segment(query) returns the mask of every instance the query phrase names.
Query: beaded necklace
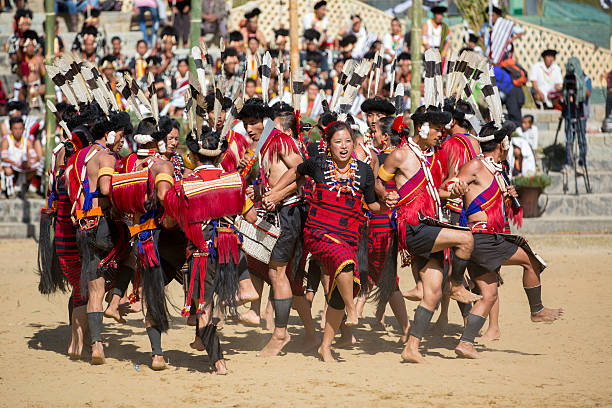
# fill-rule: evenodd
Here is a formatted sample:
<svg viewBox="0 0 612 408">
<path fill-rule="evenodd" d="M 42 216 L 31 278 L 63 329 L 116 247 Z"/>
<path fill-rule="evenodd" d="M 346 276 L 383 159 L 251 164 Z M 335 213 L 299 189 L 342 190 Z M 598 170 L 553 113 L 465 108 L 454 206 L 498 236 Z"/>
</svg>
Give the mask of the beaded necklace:
<svg viewBox="0 0 612 408">
<path fill-rule="evenodd" d="M 346 168 L 347 169 L 339 169 L 336 164 L 331 158 L 332 157 L 328 155 L 327 161 L 328 169 L 325 173 L 329 176 L 331 185 L 329 189 L 331 191 L 337 191 L 337 197 L 339 197 L 342 192 L 350 193 L 355 197 L 356 183 L 357 161 L 351 158 Z M 348 174 L 348 177 L 343 177 L 341 176 Z"/>
</svg>

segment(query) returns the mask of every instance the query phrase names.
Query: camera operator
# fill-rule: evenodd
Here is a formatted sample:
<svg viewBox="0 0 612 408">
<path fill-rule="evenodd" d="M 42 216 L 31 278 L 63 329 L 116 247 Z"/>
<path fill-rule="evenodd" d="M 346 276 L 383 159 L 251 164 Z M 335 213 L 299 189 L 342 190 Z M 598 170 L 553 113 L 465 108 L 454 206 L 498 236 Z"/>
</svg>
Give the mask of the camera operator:
<svg viewBox="0 0 612 408">
<path fill-rule="evenodd" d="M 564 169 L 567 171 L 569 166 L 572 166 L 573 144 L 575 137 L 578 137 L 579 155 L 577 166 L 577 174 L 584 174 L 584 166 L 586 163 L 587 145 L 586 138 L 586 126 L 589 113 L 589 100 L 592 89 L 591 79 L 583 72 L 580 62 L 576 57 L 570 57 L 566 65 L 566 74 L 563 81 L 563 109 L 562 113 L 565 121 L 566 143 L 566 165 Z"/>
</svg>

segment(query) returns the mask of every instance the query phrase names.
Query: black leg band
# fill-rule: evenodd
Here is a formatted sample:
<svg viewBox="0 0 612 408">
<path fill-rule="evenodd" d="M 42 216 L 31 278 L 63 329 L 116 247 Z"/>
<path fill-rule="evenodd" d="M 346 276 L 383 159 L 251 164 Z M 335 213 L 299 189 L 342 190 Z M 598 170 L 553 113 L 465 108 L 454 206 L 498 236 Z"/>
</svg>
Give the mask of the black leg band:
<svg viewBox="0 0 612 408">
<path fill-rule="evenodd" d="M 292 302 L 292 297 L 288 298 L 280 299 L 274 299 L 275 317 L 274 319 L 275 323 L 275 327 L 282 328 L 286 328 L 288 323 Z"/>
<path fill-rule="evenodd" d="M 533 315 L 537 314 L 544 309 L 541 299 L 541 285 L 529 288 L 524 288 L 526 294 L 529 302 L 531 313 Z"/>
<path fill-rule="evenodd" d="M 222 352 L 219 338 L 217 333 L 217 329 L 216 325 L 210 324 L 205 327 L 199 331 L 199 337 L 200 337 L 208 355 L 210 364 L 213 365 L 220 360 L 224 358 Z"/>
<path fill-rule="evenodd" d="M 460 341 L 468 343 L 473 344 L 475 338 L 478 334 L 480 330 L 483 326 L 486 320 L 486 318 L 482 316 L 470 313 L 469 312 L 466 325 L 462 335 Z"/>
<path fill-rule="evenodd" d="M 464 274 L 468 265 L 469 259 L 464 259 L 460 257 L 453 253 L 452 260 L 451 281 L 454 283 L 462 283 L 464 279 Z"/>
<path fill-rule="evenodd" d="M 146 329 L 150 342 L 152 351 L 152 355 L 163 355 L 161 343 L 161 330 L 156 326 L 146 327 Z"/>
<path fill-rule="evenodd" d="M 429 310 L 424 307 L 419 305 L 416 310 L 414 317 L 414 321 L 410 328 L 409 334 L 419 339 L 423 337 L 430 324 L 434 312 Z"/>
<path fill-rule="evenodd" d="M 87 315 L 89 328 L 91 336 L 91 341 L 93 345 L 96 342 L 101 342 L 102 340 L 101 334 L 103 326 L 103 312 L 88 312 Z"/>
</svg>

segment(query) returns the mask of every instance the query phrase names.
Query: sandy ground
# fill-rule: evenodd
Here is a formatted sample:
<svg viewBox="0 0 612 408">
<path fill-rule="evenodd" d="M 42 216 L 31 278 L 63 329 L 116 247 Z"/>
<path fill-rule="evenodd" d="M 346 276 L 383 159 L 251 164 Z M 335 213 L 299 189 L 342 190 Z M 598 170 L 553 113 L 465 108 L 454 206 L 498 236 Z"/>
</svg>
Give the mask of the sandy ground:
<svg viewBox="0 0 612 408">
<path fill-rule="evenodd" d="M 66 294 L 47 297 L 38 294 L 35 272 L 36 246 L 33 241 L 0 241 L 0 309 L 0 406 L 15 407 L 143 407 L 200 405 L 265 407 L 272 406 L 328 406 L 365 403 L 375 406 L 497 406 L 563 407 L 612 405 L 612 327 L 609 323 L 612 306 L 610 291 L 612 284 L 612 236 L 561 236 L 533 236 L 529 242 L 550 263 L 543 280 L 544 305 L 565 307 L 565 319 L 554 324 L 531 324 L 518 268 L 505 268 L 502 272 L 506 284 L 500 289 L 502 339 L 481 348 L 483 359 L 472 361 L 457 359 L 453 351 L 460 334 L 460 315 L 455 305 L 451 305 L 450 324 L 444 337 L 428 337 L 423 341 L 427 364 L 419 366 L 400 363 L 399 335 L 389 307 L 386 314 L 387 332 L 372 332 L 374 307 L 369 304 L 356 332 L 358 343 L 353 350 L 338 350 L 339 362 L 327 366 L 313 355 L 299 353 L 301 330 L 296 312 L 292 312 L 289 329 L 294 339 L 283 356 L 267 359 L 257 358 L 256 353 L 270 337 L 266 330 L 227 323 L 220 334 L 231 374 L 223 378 L 210 373 L 206 356 L 189 348 L 195 330 L 185 325 L 177 310 L 173 311 L 172 329 L 162 339 L 170 370 L 155 372 L 150 369 L 150 349 L 141 318 L 132 314 L 126 325 L 120 325 L 105 319 L 106 366 L 93 366 L 83 361 L 71 361 L 66 354 L 69 337 Z M 181 287 L 174 283 L 169 295 L 175 305 L 182 305 Z M 401 276 L 403 289 L 411 287 L 413 280 L 404 271 Z M 319 293 L 315 300 L 315 316 L 319 319 L 323 299 Z M 410 318 L 416 304 L 408 302 Z"/>
</svg>

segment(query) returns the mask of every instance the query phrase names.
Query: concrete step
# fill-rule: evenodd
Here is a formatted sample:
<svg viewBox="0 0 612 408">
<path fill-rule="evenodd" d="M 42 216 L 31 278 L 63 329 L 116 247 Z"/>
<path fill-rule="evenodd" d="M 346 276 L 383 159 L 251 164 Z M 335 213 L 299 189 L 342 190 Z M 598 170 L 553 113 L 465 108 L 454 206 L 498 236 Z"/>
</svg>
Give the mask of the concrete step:
<svg viewBox="0 0 612 408">
<path fill-rule="evenodd" d="M 16 239 L 33 238 L 38 239 L 39 229 L 39 224 L 13 223 L 6 223 L 0 222 L 0 239 L 5 238 Z"/>
<path fill-rule="evenodd" d="M 567 216 L 561 217 L 553 217 L 545 215 L 538 218 L 530 218 L 524 219 L 522 227 L 519 229 L 512 227 L 513 233 L 517 233 L 521 235 L 530 234 L 567 233 L 612 233 L 612 217 L 608 216 L 594 217 L 571 217 Z"/>
<path fill-rule="evenodd" d="M 612 193 L 594 193 L 592 194 L 571 195 L 557 194 L 548 194 L 548 203 L 545 210 L 546 216 L 555 217 L 562 217 L 566 216 L 577 217 L 589 217 L 612 216 L 612 207 L 610 203 L 612 199 Z M 544 206 L 546 202 L 546 195 L 541 195 L 539 201 L 540 207 Z"/>
<path fill-rule="evenodd" d="M 602 171 L 593 171 L 589 173 L 589 177 L 592 193 L 612 193 L 612 172 Z M 552 184 L 544 190 L 549 194 L 564 194 L 563 187 L 563 183 L 564 177 L 562 173 L 556 172 L 550 172 L 549 175 L 552 179 Z M 567 194 L 575 194 L 575 185 L 573 172 L 571 172 L 567 178 L 568 189 Z M 586 194 L 586 189 L 582 177 L 578 177 L 578 192 L 581 194 Z"/>
<path fill-rule="evenodd" d="M 546 130 L 550 129 L 554 130 L 556 129 L 561 111 L 555 110 L 525 109 L 521 110 L 523 116 L 529 114 L 534 116 L 535 122 L 539 129 Z M 605 114 L 605 106 L 602 104 L 598 104 L 592 103 L 590 106 L 590 119 L 594 123 L 599 122 L 600 126 Z"/>
<path fill-rule="evenodd" d="M 39 224 L 40 216 L 40 210 L 45 206 L 45 200 L 41 199 L 29 199 L 25 200 L 17 199 L 2 199 L 0 202 L 0 224 L 9 223 Z"/>
<path fill-rule="evenodd" d="M 125 31 L 129 31 L 132 24 L 132 13 L 110 11 L 108 12 L 102 12 L 100 16 L 100 29 L 105 29 L 108 34 Z M 12 34 L 13 30 L 12 26 L 14 13 L 2 13 L 0 16 L 0 34 Z M 43 32 L 42 28 L 42 24 L 45 19 L 44 11 L 39 13 L 34 12 L 31 27 L 35 31 L 40 34 Z M 55 16 L 59 22 L 60 35 L 68 32 L 68 18 L 66 13 L 61 13 Z M 79 18 L 78 29 L 83 24 L 84 18 L 82 14 L 79 14 Z"/>
</svg>

